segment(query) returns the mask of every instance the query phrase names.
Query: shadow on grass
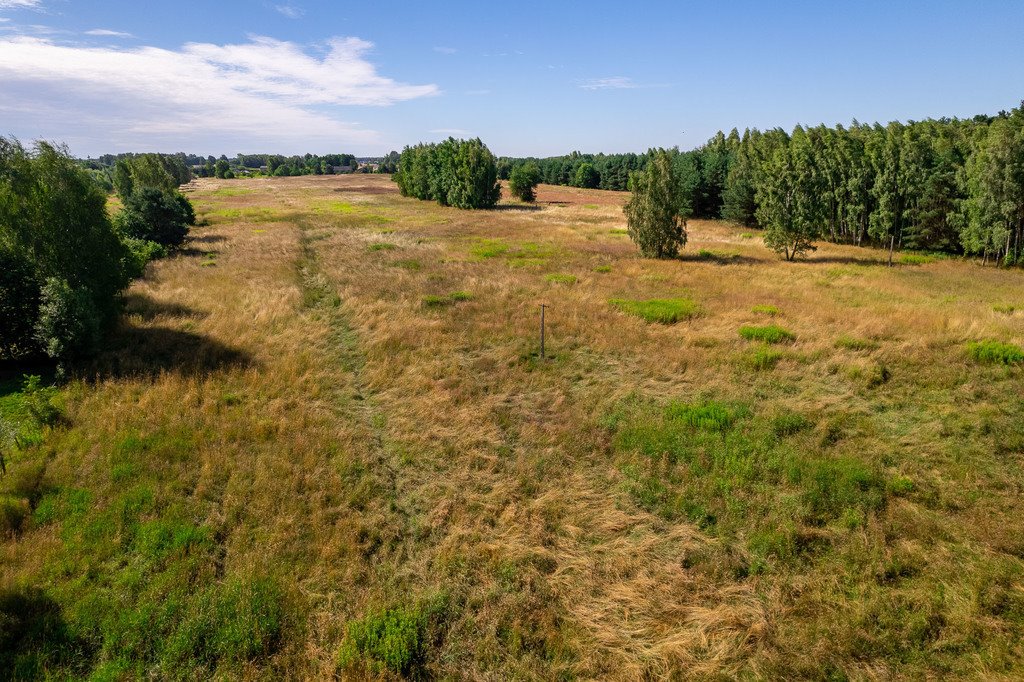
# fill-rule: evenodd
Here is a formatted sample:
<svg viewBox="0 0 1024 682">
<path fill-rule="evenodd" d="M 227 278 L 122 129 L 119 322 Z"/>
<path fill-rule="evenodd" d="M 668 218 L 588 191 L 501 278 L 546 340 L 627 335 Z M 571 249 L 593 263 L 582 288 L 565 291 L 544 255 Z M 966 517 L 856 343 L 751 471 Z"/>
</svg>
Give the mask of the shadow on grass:
<svg viewBox="0 0 1024 682">
<path fill-rule="evenodd" d="M 182 248 L 177 249 L 174 253 L 177 257 L 193 258 L 198 257 L 216 257 L 220 252 L 214 249 L 208 250 L 187 246 Z"/>
<path fill-rule="evenodd" d="M 502 204 L 495 206 L 490 210 L 502 212 L 534 212 L 542 210 L 543 207 L 536 204 Z"/>
<path fill-rule="evenodd" d="M 76 368 L 76 373 L 85 378 L 123 378 L 154 377 L 166 373 L 197 377 L 229 369 L 247 368 L 253 365 L 253 359 L 245 352 L 204 336 L 187 331 L 162 327 L 135 327 L 122 322 L 108 339 L 103 349 L 94 361 Z"/>
<path fill-rule="evenodd" d="M 59 605 L 37 588 L 0 589 L 0 679 L 42 679 L 59 670 L 71 674 L 87 672 L 73 669 L 91 659 L 91 653 L 83 640 L 73 634 L 66 621 Z"/>
<path fill-rule="evenodd" d="M 803 262 L 815 264 L 832 264 L 855 265 L 868 266 L 887 265 L 887 260 L 883 259 L 869 258 L 850 256 L 809 256 L 809 257 L 797 260 L 797 262 Z"/>
<path fill-rule="evenodd" d="M 198 311 L 180 304 L 158 301 L 138 293 L 130 292 L 123 297 L 124 305 L 124 311 L 126 315 L 139 315 L 143 320 L 150 321 L 163 317 L 190 318 L 201 319 L 206 317 L 208 313 Z"/>
<path fill-rule="evenodd" d="M 227 238 L 221 235 L 205 235 L 203 236 L 193 237 L 189 238 L 188 243 L 193 244 L 209 244 L 227 241 Z"/>
<path fill-rule="evenodd" d="M 681 253 L 676 259 L 686 262 L 698 262 L 709 263 L 719 265 L 746 265 L 763 263 L 764 259 L 738 254 L 719 254 L 697 253 Z"/>
</svg>

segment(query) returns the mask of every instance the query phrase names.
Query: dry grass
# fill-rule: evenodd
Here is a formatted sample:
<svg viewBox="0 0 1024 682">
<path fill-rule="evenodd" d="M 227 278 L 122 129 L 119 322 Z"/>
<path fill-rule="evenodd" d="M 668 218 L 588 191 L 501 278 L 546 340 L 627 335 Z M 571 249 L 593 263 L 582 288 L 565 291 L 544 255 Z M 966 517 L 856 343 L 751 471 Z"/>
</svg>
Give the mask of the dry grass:
<svg viewBox="0 0 1024 682">
<path fill-rule="evenodd" d="M 273 580 L 285 618 L 273 646 L 257 657 L 193 662 L 198 674 L 243 678 L 390 675 L 380 662 L 335 669 L 348 625 L 373 613 L 416 613 L 417 648 L 408 665 L 437 677 L 481 679 L 814 678 L 1014 677 L 1022 674 L 1024 615 L 1020 490 L 1024 488 L 1019 368 L 971 362 L 963 348 L 974 340 L 1024 341 L 1020 317 L 994 312 L 994 306 L 1019 299 L 1020 274 L 947 259 L 889 270 L 873 251 L 826 245 L 805 262 L 785 263 L 728 224 L 692 221 L 685 255 L 675 262 L 640 260 L 622 230 L 622 194 L 541 186 L 535 208 L 509 202 L 489 212 L 465 212 L 401 198 L 385 177 L 338 177 L 197 182 L 191 196 L 213 225 L 197 230 L 191 251 L 156 265 L 130 292 L 129 314 L 110 351 L 64 392 L 69 422 L 12 465 L 13 471 L 45 462 L 40 491 L 87 490 L 84 516 L 27 524 L 0 548 L 0 586 L 40 586 L 74 629 L 88 628 L 80 596 L 102 583 L 130 609 L 153 597 L 152 588 L 119 588 L 136 549 L 91 546 L 83 528 L 107 518 L 132 488 L 146 487 L 155 499 L 140 519 L 180 518 L 210 534 L 217 571 L 191 577 L 200 586 L 233 580 Z M 882 500 L 811 518 L 803 515 L 810 484 L 795 471 L 768 486 L 725 463 L 696 469 L 715 441 L 785 460 L 864 468 L 884 488 Z M 645 415 L 671 402 L 713 399 L 748 415 L 734 433 L 702 435 L 648 454 L 622 446 L 616 428 L 643 428 Z M 796 340 L 758 371 L 737 329 L 764 323 L 767 308 L 780 311 Z M 620 313 L 609 300 L 692 299 L 702 314 L 671 326 Z M 548 303 L 548 362 L 536 358 L 538 304 Z M 132 656 L 86 642 L 88 669 L 104 656 L 128 667 Z M 149 439 L 146 454 L 126 464 L 117 457 L 127 436 Z M 718 520 L 693 516 L 696 503 Z M 701 249 L 730 257 L 700 258 Z"/>
</svg>

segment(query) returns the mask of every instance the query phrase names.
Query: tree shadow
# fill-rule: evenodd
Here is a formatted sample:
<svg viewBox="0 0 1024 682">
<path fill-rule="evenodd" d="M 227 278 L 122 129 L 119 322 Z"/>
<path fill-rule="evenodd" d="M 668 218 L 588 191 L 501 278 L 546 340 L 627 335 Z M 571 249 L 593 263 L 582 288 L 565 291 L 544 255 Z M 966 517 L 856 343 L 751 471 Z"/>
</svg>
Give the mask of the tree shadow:
<svg viewBox="0 0 1024 682">
<path fill-rule="evenodd" d="M 544 207 L 534 204 L 502 204 L 495 206 L 490 210 L 502 212 L 532 212 L 541 211 Z"/>
<path fill-rule="evenodd" d="M 829 255 L 825 256 L 812 256 L 805 258 L 799 259 L 795 262 L 830 264 L 839 264 L 869 266 L 886 265 L 888 261 L 872 258 L 868 258 L 852 256 L 842 256 Z"/>
<path fill-rule="evenodd" d="M 188 243 L 207 244 L 217 243 L 227 241 L 227 238 L 221 235 L 202 235 L 204 236 L 192 237 L 189 238 Z"/>
<path fill-rule="evenodd" d="M 205 250 L 188 246 L 186 246 L 178 249 L 174 252 L 176 256 L 189 258 L 200 257 L 207 257 L 219 255 L 220 251 L 215 249 Z"/>
<path fill-rule="evenodd" d="M 59 605 L 39 589 L 33 587 L 0 589 L 0 679 L 42 679 L 59 670 L 66 673 L 81 674 L 86 672 L 81 666 L 93 657 L 87 643 L 72 632 Z"/>
<path fill-rule="evenodd" d="M 157 301 L 147 296 L 133 292 L 128 292 L 123 298 L 125 315 L 136 315 L 147 321 L 151 321 L 158 318 L 167 317 L 204 319 L 209 313 L 195 310 L 187 306 L 169 302 Z"/>
<path fill-rule="evenodd" d="M 76 373 L 84 377 L 111 378 L 122 378 L 155 377 L 165 373 L 171 373 L 183 376 L 198 377 L 224 370 L 246 368 L 254 364 L 252 357 L 244 351 L 192 332 L 164 327 L 134 327 L 122 321 L 98 356 L 92 361 L 77 368 Z"/>
<path fill-rule="evenodd" d="M 44 385 L 52 384 L 57 372 L 57 363 L 44 357 L 33 356 L 31 357 L 0 361 L 0 397 L 21 391 L 25 376 L 36 375 L 40 376 Z"/>
<path fill-rule="evenodd" d="M 763 263 L 763 259 L 753 257 L 745 255 L 734 254 L 681 253 L 676 259 L 686 262 L 693 262 L 708 263 L 718 265 L 747 265 Z"/>
</svg>

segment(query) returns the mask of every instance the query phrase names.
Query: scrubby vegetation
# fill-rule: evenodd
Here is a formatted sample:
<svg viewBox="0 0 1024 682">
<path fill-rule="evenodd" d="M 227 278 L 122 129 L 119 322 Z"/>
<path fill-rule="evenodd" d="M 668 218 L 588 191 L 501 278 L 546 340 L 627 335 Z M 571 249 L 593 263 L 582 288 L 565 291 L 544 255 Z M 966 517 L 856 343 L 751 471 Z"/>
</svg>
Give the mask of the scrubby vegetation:
<svg viewBox="0 0 1024 682">
<path fill-rule="evenodd" d="M 672 324 L 689 319 L 696 316 L 700 313 L 700 306 L 692 300 L 684 298 L 674 298 L 672 299 L 655 299 L 641 300 L 611 299 L 611 304 L 624 312 L 641 318 L 649 322 L 654 322 L 664 324 Z"/>
</svg>

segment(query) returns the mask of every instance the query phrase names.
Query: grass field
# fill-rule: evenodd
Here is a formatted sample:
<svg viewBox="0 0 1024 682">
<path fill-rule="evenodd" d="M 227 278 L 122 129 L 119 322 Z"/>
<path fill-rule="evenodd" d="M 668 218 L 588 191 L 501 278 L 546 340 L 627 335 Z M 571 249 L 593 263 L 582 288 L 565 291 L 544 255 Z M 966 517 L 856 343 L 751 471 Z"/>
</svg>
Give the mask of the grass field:
<svg viewBox="0 0 1024 682">
<path fill-rule="evenodd" d="M 64 415 L 42 430 L 16 384 L 1 384 L 0 408 L 34 434 L 0 483 L 0 677 L 199 678 L 698 679 L 1019 678 L 1024 675 L 1024 408 L 1019 347 L 1024 340 L 1024 274 L 951 259 L 907 259 L 888 269 L 886 253 L 823 244 L 807 261 L 787 264 L 765 249 L 756 233 L 723 223 L 690 221 L 690 241 L 679 261 L 642 260 L 625 234 L 621 194 L 541 186 L 536 207 L 504 202 L 494 211 L 466 212 L 401 197 L 385 176 L 199 181 L 191 194 L 204 225 L 181 254 L 158 263 L 128 292 L 126 317 L 105 353 L 51 399 Z M 547 303 L 547 360 L 536 356 L 540 303 Z"/>
</svg>

